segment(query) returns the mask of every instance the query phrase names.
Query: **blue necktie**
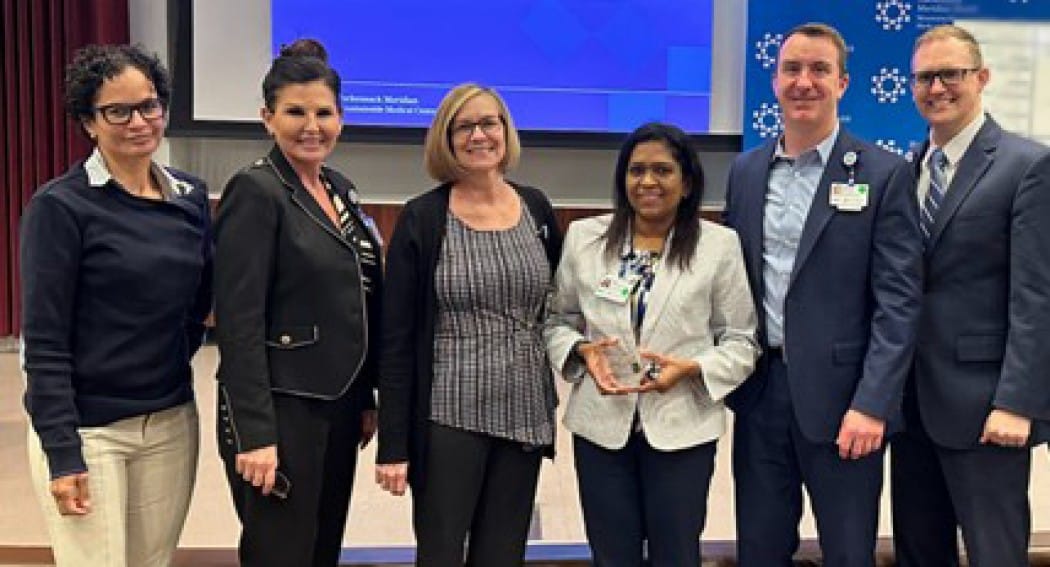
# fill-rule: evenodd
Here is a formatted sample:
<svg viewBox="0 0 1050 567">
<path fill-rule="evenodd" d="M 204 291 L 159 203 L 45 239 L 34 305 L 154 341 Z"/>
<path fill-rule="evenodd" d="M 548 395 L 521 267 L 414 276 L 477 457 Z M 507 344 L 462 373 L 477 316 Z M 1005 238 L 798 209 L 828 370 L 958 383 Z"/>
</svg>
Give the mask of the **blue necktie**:
<svg viewBox="0 0 1050 567">
<path fill-rule="evenodd" d="M 947 159 L 942 149 L 937 148 L 932 151 L 927 164 L 930 174 L 930 182 L 929 189 L 923 202 L 920 213 L 920 226 L 925 240 L 928 241 L 933 230 L 937 212 L 943 200 L 947 186 L 945 174 L 945 169 L 948 164 Z"/>
</svg>

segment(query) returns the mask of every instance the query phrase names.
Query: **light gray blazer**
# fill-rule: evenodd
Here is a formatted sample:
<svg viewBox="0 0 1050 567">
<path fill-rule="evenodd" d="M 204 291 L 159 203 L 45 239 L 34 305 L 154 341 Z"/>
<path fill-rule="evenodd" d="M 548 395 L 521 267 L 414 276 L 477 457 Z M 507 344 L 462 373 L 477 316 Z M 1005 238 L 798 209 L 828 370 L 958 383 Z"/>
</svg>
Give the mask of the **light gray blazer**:
<svg viewBox="0 0 1050 567">
<path fill-rule="evenodd" d="M 743 382 L 750 373 L 760 352 L 756 338 L 756 317 L 738 238 L 734 230 L 702 220 L 700 238 L 688 271 L 668 262 L 659 262 L 639 340 L 634 340 L 629 303 L 620 304 L 596 296 L 597 284 L 604 275 L 618 273 L 620 259 L 606 256 L 604 234 L 611 220 L 611 214 L 574 221 L 569 227 L 556 275 L 552 309 L 544 330 L 550 361 L 573 386 L 563 421 L 570 431 L 602 447 L 615 450 L 623 447 L 628 440 L 636 408 L 647 440 L 657 450 L 677 450 L 717 439 L 725 431 L 724 397 Z M 631 368 L 640 346 L 665 355 L 694 359 L 700 364 L 702 378 L 683 380 L 668 392 L 602 396 L 580 360 L 571 354 L 572 345 L 581 339 L 592 340 L 608 336 L 617 337 L 620 348 L 608 353 L 616 377 L 622 384 L 638 384 L 642 375 Z"/>
</svg>

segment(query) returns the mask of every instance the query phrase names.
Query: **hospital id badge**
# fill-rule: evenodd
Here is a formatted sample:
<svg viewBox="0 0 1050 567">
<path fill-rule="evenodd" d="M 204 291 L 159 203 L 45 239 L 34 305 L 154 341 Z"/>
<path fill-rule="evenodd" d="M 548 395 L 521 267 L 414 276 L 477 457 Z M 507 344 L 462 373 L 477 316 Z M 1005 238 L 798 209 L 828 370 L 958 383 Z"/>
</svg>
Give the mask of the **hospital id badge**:
<svg viewBox="0 0 1050 567">
<path fill-rule="evenodd" d="M 635 286 L 640 279 L 639 275 L 632 275 L 622 278 L 612 274 L 608 274 L 602 278 L 599 282 L 595 293 L 597 297 L 619 304 L 625 304 L 628 300 Z"/>
<path fill-rule="evenodd" d="M 857 212 L 861 211 L 868 205 L 869 193 L 869 184 L 841 183 L 832 183 L 830 189 L 830 195 L 829 199 L 830 205 L 840 211 L 853 212 Z"/>
</svg>

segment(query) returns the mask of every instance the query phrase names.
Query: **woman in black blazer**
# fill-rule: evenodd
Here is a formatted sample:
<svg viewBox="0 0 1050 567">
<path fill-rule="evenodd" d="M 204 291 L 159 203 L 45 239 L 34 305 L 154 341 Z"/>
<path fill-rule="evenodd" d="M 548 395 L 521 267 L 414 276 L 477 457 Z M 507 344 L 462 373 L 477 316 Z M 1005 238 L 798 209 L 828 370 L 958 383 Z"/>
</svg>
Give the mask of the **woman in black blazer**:
<svg viewBox="0 0 1050 567">
<path fill-rule="evenodd" d="M 371 222 L 358 207 L 356 190 L 350 181 L 324 164 L 341 133 L 340 78 L 327 64 L 323 47 L 313 40 L 301 40 L 283 49 L 263 81 L 265 105 L 260 114 L 276 145 L 268 155 L 237 173 L 225 188 L 216 216 L 216 320 L 219 351 L 219 443 L 234 501 L 243 526 L 239 550 L 242 565 L 337 565 L 358 449 L 368 443 L 376 428 L 374 335 L 381 288 L 380 246 Z"/>
</svg>

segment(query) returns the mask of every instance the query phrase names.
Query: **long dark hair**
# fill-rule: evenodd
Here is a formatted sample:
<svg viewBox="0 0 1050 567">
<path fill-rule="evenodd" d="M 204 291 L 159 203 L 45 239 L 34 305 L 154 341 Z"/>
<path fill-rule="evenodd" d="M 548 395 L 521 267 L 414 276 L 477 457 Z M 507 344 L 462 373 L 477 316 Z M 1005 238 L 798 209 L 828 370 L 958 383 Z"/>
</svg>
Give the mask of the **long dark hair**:
<svg viewBox="0 0 1050 567">
<path fill-rule="evenodd" d="M 337 105 L 341 105 L 341 80 L 337 72 L 327 64 L 327 52 L 319 41 L 307 38 L 297 40 L 291 44 L 282 46 L 279 55 L 273 62 L 262 83 L 263 98 L 267 109 L 274 111 L 278 90 L 291 84 L 302 84 L 320 80 L 331 89 Z"/>
<path fill-rule="evenodd" d="M 640 126 L 629 135 L 620 148 L 614 175 L 614 210 L 612 220 L 604 236 L 606 240 L 605 253 L 610 256 L 619 256 L 625 243 L 630 237 L 629 228 L 635 212 L 627 196 L 626 175 L 635 146 L 645 142 L 656 141 L 666 144 L 682 173 L 685 194 L 678 205 L 668 257 L 668 262 L 677 262 L 682 269 L 688 269 L 699 238 L 699 218 L 704 186 L 704 176 L 702 167 L 688 135 L 679 128 L 671 124 L 652 122 Z"/>
</svg>

